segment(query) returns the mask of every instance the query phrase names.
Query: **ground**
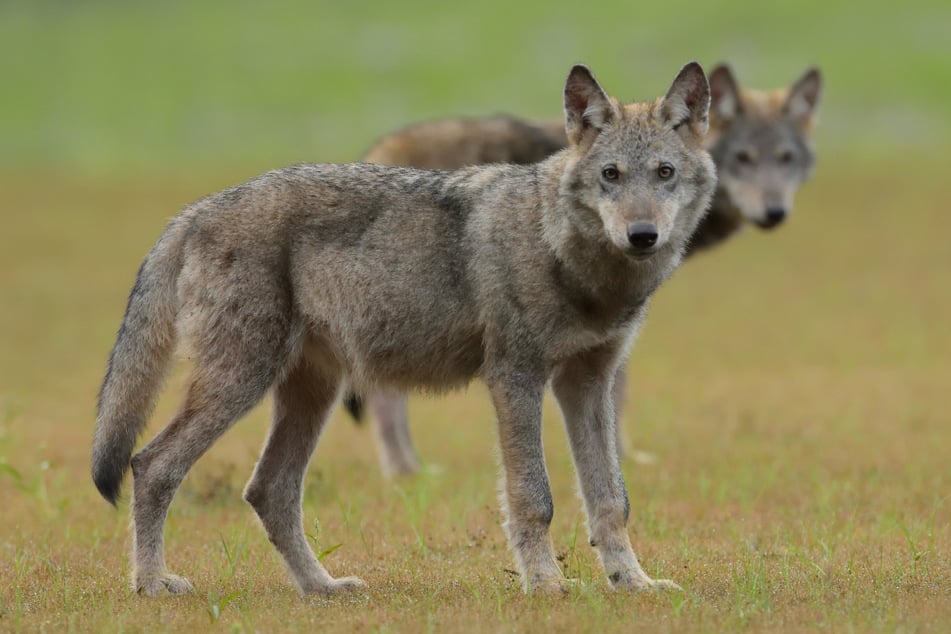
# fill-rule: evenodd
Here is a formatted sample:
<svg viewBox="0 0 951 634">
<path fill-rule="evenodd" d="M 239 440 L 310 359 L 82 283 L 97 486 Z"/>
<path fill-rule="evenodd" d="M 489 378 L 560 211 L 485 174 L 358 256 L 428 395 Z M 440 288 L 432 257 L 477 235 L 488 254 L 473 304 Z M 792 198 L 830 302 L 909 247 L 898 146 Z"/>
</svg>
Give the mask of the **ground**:
<svg viewBox="0 0 951 634">
<path fill-rule="evenodd" d="M 137 260 L 162 225 L 164 211 L 199 193 L 171 182 L 115 185 L 61 182 L 44 189 L 28 179 L 11 185 L 7 194 L 17 207 L 21 239 L 2 244 L 2 279 L 15 310 L 3 311 L 3 408 L 0 420 L 0 488 L 3 492 L 0 629 L 177 630 L 217 622 L 236 630 L 305 629 L 312 625 L 343 630 L 596 630 L 633 623 L 650 630 L 811 628 L 924 631 L 951 620 L 949 503 L 951 427 L 944 399 L 951 370 L 951 334 L 944 319 L 951 307 L 944 278 L 949 258 L 940 225 L 951 186 L 927 174 L 908 174 L 900 191 L 880 191 L 866 185 L 888 175 L 872 167 L 821 171 L 805 189 L 789 225 L 767 235 L 751 228 L 725 249 L 692 259 L 657 296 L 630 365 L 631 401 L 623 421 L 631 445 L 657 456 L 655 465 L 625 464 L 633 511 L 630 532 L 648 573 L 673 578 L 686 589 L 681 595 L 612 594 L 588 545 L 570 460 L 555 407 L 546 408 L 546 446 L 556 506 L 552 535 L 566 574 L 580 581 L 568 599 L 528 598 L 521 593 L 503 537 L 496 501 L 497 464 L 492 413 L 482 386 L 442 398 L 416 398 L 411 405 L 413 429 L 427 468 L 418 478 L 387 482 L 378 471 L 372 433 L 335 414 L 309 470 L 304 508 L 316 548 L 333 574 L 358 574 L 370 584 L 368 592 L 345 600 L 300 599 L 291 588 L 279 560 L 240 494 L 265 436 L 267 409 L 262 406 L 230 432 L 195 468 L 172 507 L 167 533 L 169 568 L 193 580 L 196 596 L 145 601 L 130 594 L 126 504 L 116 512 L 98 497 L 87 474 L 95 392 Z M 147 435 L 169 417 L 181 392 L 183 367 L 173 377 Z M 107 245 L 78 237 L 103 233 L 118 237 Z M 896 236 L 892 209 L 909 209 Z"/>
<path fill-rule="evenodd" d="M 951 415 L 946 404 L 951 375 L 948 122 L 947 9 L 927 2 L 891 15 L 873 2 L 858 19 L 846 4 L 811 3 L 744 14 L 739 2 L 695 9 L 603 7 L 626 17 L 578 16 L 567 6 L 537 14 L 540 5 L 500 3 L 457 16 L 437 2 L 409 18 L 388 2 L 368 12 L 281 0 L 300 12 L 231 13 L 228 3 L 170 2 L 166 13 L 144 6 L 12 4 L 0 8 L 7 96 L 0 104 L 0 520 L 0 631 L 314 631 L 726 631 L 943 631 L 951 621 Z M 649 574 L 678 581 L 684 593 L 631 595 L 611 592 L 588 541 L 557 408 L 545 404 L 545 439 L 556 509 L 551 533 L 564 570 L 577 583 L 567 598 L 525 597 L 499 523 L 494 419 L 484 388 L 411 401 L 412 428 L 426 467 L 418 477 L 387 482 L 378 472 L 373 434 L 335 413 L 308 472 L 304 508 L 309 532 L 330 573 L 365 578 L 368 592 L 334 600 L 299 597 L 241 493 L 267 432 L 267 403 L 236 426 L 196 465 L 171 508 L 167 530 L 168 566 L 194 583 L 196 595 L 144 601 L 129 590 L 127 492 L 117 511 L 100 499 L 88 475 L 95 397 L 136 268 L 170 216 L 192 199 L 296 160 L 349 160 L 390 128 L 427 116 L 506 110 L 533 116 L 557 115 L 560 83 L 571 62 L 588 61 L 610 91 L 624 98 L 659 95 L 683 62 L 733 60 L 741 78 L 767 87 L 789 82 L 810 63 L 821 63 L 829 86 L 818 131 L 820 161 L 814 179 L 804 187 L 788 224 L 768 234 L 751 228 L 717 251 L 692 258 L 657 295 L 629 363 L 630 401 L 622 420 L 630 445 L 656 457 L 654 464 L 625 463 L 635 549 Z M 178 404 L 186 365 L 175 371 L 144 437 L 155 434 Z"/>
</svg>

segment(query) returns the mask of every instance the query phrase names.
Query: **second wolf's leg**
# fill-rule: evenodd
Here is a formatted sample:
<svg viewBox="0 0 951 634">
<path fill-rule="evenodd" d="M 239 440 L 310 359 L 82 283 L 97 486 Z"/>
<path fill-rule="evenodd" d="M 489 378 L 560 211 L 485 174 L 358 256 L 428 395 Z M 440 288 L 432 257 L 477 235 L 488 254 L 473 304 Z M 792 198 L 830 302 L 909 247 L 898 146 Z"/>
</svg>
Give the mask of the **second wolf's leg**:
<svg viewBox="0 0 951 634">
<path fill-rule="evenodd" d="M 611 393 L 614 368 L 615 350 L 605 348 L 584 353 L 565 363 L 556 374 L 553 381 L 553 390 L 562 410 L 588 519 L 590 542 L 597 549 L 610 583 L 616 588 L 677 588 L 672 581 L 652 580 L 642 569 L 634 553 L 626 527 L 630 508 L 618 460 L 616 424 Z"/>
<path fill-rule="evenodd" d="M 371 416 L 377 435 L 381 465 L 386 476 L 413 474 L 418 470 L 417 455 L 413 446 L 408 424 L 407 398 L 405 394 L 393 391 L 379 391 L 369 394 L 368 399 Z"/>
<path fill-rule="evenodd" d="M 335 401 L 339 387 L 339 377 L 335 369 L 320 367 L 303 356 L 286 377 L 275 387 L 272 427 L 264 450 L 243 495 L 258 514 L 269 538 L 283 558 L 295 583 L 302 593 L 336 594 L 365 586 L 362 581 L 354 577 L 334 579 L 315 557 L 305 537 L 301 509 L 304 474 L 330 409 Z"/>
<path fill-rule="evenodd" d="M 627 440 L 627 435 L 624 431 L 624 427 L 622 423 L 622 413 L 627 401 L 627 380 L 626 363 L 622 363 L 617 369 L 612 390 L 612 399 L 614 406 L 616 425 L 616 445 L 620 462 L 630 460 L 638 464 L 645 465 L 654 464 L 657 460 L 656 456 L 648 452 L 631 447 Z"/>
<path fill-rule="evenodd" d="M 616 436 L 616 446 L 619 460 L 623 461 L 627 456 L 627 445 L 624 431 L 621 422 L 621 413 L 626 403 L 627 381 L 626 365 L 622 363 L 617 369 L 615 374 L 613 386 L 611 392 L 614 409 Z"/>
<path fill-rule="evenodd" d="M 504 469 L 501 493 L 506 532 L 518 563 L 524 589 L 528 592 L 559 592 L 565 589 L 563 575 L 556 562 L 549 535 L 549 528 L 554 512 L 549 480 L 544 459 L 541 434 L 541 409 L 544 381 L 515 373 L 505 373 L 486 379 L 496 409 L 502 462 Z"/>
</svg>

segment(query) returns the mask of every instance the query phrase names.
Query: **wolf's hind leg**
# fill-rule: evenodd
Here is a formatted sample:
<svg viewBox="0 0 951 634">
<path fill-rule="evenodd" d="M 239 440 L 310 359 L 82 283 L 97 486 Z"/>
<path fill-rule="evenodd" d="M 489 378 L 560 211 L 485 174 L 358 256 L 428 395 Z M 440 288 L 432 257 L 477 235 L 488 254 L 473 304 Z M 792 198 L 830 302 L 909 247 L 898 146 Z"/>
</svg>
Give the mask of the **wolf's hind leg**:
<svg viewBox="0 0 951 634">
<path fill-rule="evenodd" d="M 136 592 L 148 596 L 155 596 L 167 592 L 174 594 L 192 592 L 192 586 L 186 579 L 168 573 L 164 558 L 164 525 L 169 506 L 179 485 L 193 464 L 217 439 L 262 398 L 278 370 L 277 365 L 264 362 L 246 365 L 233 359 L 233 363 L 212 365 L 199 362 L 194 371 L 185 401 L 178 416 L 132 459 L 133 483 L 132 511 L 134 528 L 133 547 L 133 585 Z"/>
<path fill-rule="evenodd" d="M 406 394 L 394 391 L 376 391 L 367 396 L 378 441 L 381 466 L 387 477 L 414 474 L 418 469 L 418 461 L 408 426 L 408 411 Z"/>
<path fill-rule="evenodd" d="M 196 360 L 186 397 L 180 411 L 168 426 L 132 458 L 133 484 L 132 512 L 134 525 L 134 588 L 141 594 L 179 593 L 192 591 L 188 580 L 167 573 L 164 558 L 164 525 L 169 505 L 179 485 L 195 462 L 217 439 L 258 402 L 296 354 L 299 335 L 292 316 L 289 296 L 282 285 L 267 277 L 267 267 L 249 268 L 254 274 L 235 269 L 220 270 L 207 266 L 182 276 L 181 286 L 191 291 L 185 293 L 188 307 L 194 314 L 189 327 Z"/>
<path fill-rule="evenodd" d="M 281 555 L 295 583 L 301 592 L 329 595 L 350 591 L 365 586 L 364 582 L 356 577 L 333 578 L 315 557 L 305 537 L 301 510 L 304 474 L 330 410 L 336 399 L 340 384 L 339 371 L 302 357 L 288 374 L 275 388 L 272 425 L 266 445 L 243 495 L 256 511 L 271 541 Z"/>
</svg>

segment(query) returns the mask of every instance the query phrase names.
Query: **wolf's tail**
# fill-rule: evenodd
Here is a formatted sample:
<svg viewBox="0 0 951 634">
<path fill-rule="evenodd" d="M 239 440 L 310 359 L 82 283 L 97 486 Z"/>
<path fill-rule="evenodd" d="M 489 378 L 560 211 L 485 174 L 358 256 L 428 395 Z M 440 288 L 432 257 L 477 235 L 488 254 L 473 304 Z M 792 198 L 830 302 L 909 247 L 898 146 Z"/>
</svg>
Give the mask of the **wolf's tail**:
<svg viewBox="0 0 951 634">
<path fill-rule="evenodd" d="M 356 424 L 360 425 L 363 421 L 363 416 L 364 404 L 363 397 L 353 391 L 347 390 L 344 396 L 343 401 L 345 408 L 351 416 Z"/>
<path fill-rule="evenodd" d="M 119 496 L 122 478 L 129 466 L 136 439 L 150 415 L 174 353 L 178 304 L 176 287 L 183 257 L 184 230 L 182 226 L 184 218 L 180 216 L 173 221 L 141 265 L 110 358 L 105 378 L 99 393 L 97 420 L 92 449 L 92 476 L 97 489 L 106 500 L 115 505 Z"/>
</svg>

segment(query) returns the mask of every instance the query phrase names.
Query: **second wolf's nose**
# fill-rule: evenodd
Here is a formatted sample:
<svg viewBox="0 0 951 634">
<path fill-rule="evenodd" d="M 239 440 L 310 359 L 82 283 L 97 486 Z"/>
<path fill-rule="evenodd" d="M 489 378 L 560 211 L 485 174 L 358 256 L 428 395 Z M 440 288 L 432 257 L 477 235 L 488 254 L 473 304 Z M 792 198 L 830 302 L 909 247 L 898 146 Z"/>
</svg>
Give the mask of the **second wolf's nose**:
<svg viewBox="0 0 951 634">
<path fill-rule="evenodd" d="M 658 232 L 656 227 L 653 223 L 645 222 L 638 222 L 628 225 L 627 234 L 630 244 L 637 249 L 648 249 L 652 247 L 656 244 L 658 237 Z"/>
<path fill-rule="evenodd" d="M 773 226 L 777 225 L 783 221 L 787 214 L 787 210 L 783 207 L 768 207 L 766 211 L 766 221 L 768 225 Z"/>
</svg>

